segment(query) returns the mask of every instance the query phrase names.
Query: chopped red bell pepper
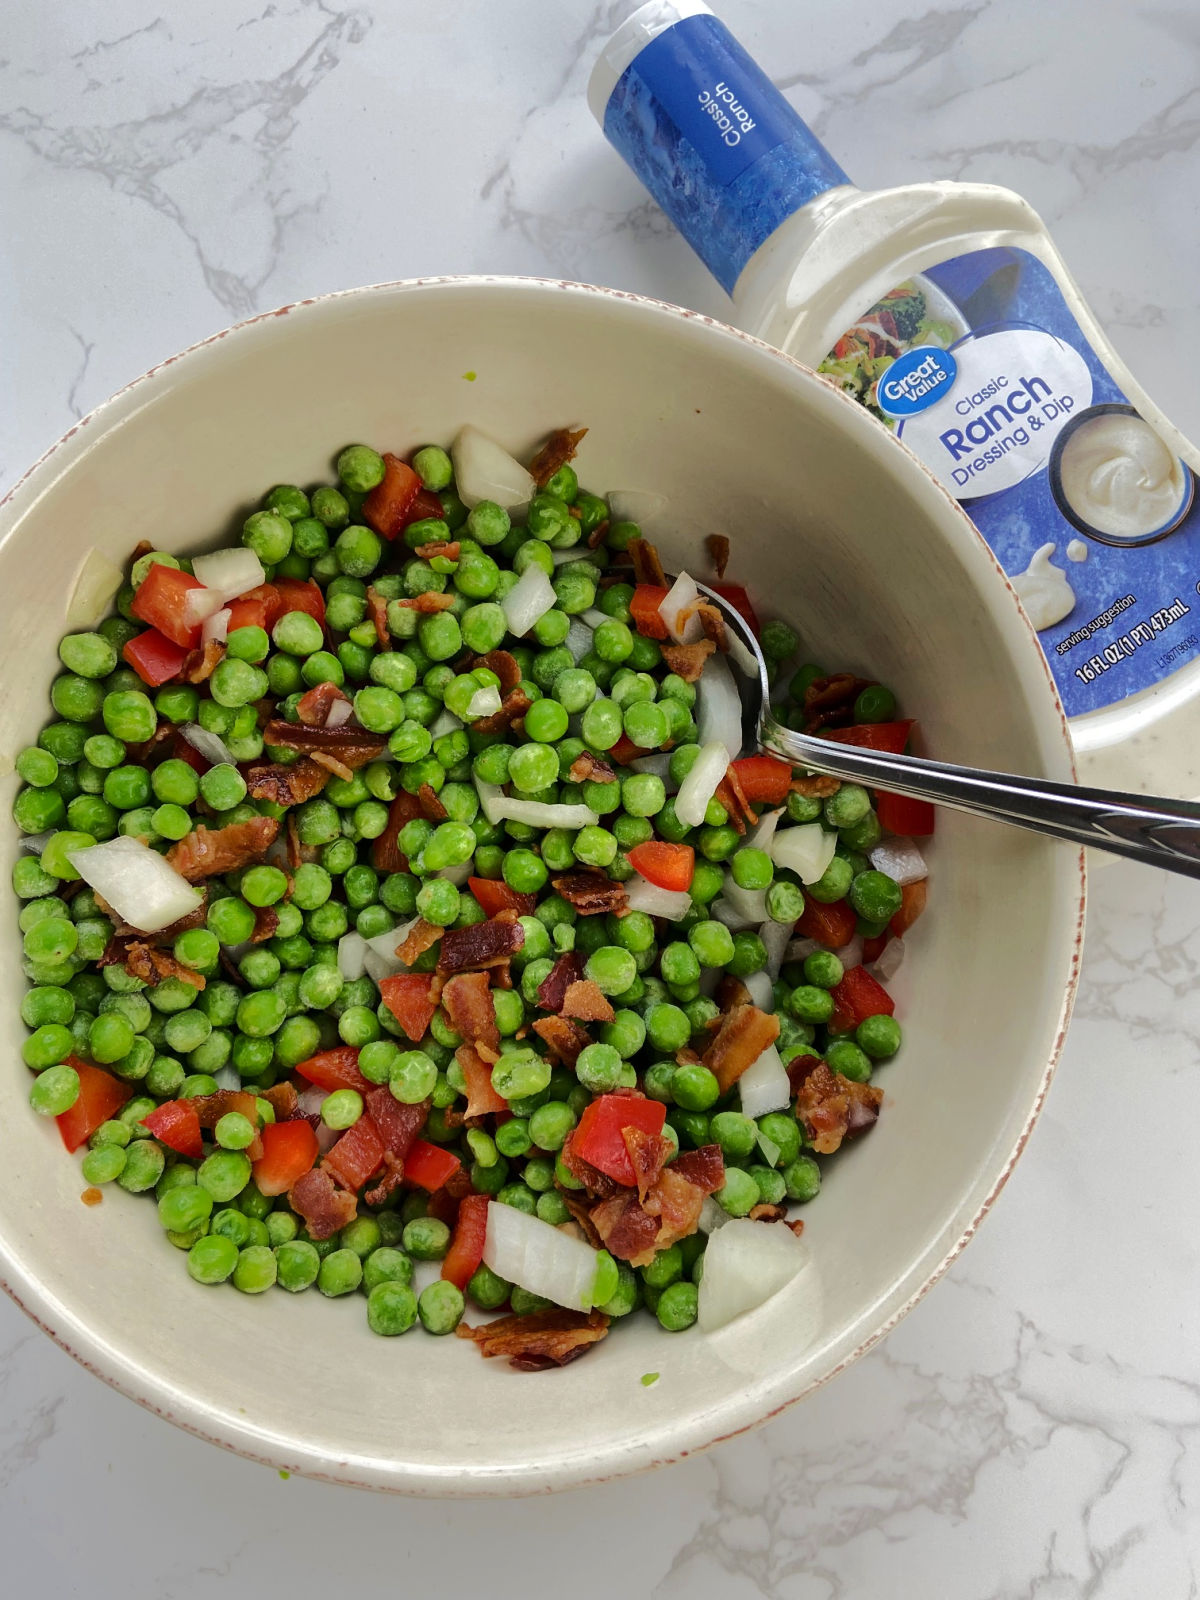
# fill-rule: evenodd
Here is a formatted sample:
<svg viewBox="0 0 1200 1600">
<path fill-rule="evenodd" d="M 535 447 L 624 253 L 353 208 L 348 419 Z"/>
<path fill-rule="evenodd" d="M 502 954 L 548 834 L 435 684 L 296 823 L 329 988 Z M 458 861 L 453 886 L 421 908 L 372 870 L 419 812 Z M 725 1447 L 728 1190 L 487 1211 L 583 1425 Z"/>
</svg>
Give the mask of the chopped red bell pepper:
<svg viewBox="0 0 1200 1600">
<path fill-rule="evenodd" d="M 364 521 L 385 539 L 394 540 L 411 519 L 409 514 L 421 489 L 421 481 L 414 469 L 395 455 L 385 451 L 383 457 L 385 472 L 383 480 L 366 495 L 362 503 L 361 514 Z M 441 517 L 442 509 L 439 501 L 437 515 Z"/>
<path fill-rule="evenodd" d="M 516 910 L 520 916 L 533 915 L 537 902 L 537 895 L 533 893 L 521 893 L 512 889 L 502 880 L 471 877 L 468 882 L 471 893 L 479 903 L 489 919 L 506 909 Z"/>
<path fill-rule="evenodd" d="M 894 1001 L 883 987 L 860 965 L 847 970 L 839 983 L 830 991 L 834 1002 L 834 1009 L 828 1026 L 837 1033 L 851 1031 L 869 1016 L 880 1014 L 893 1015 L 895 1008 Z"/>
<path fill-rule="evenodd" d="M 204 757 L 180 732 L 176 732 L 170 742 L 171 758 L 181 760 L 190 765 L 198 775 L 202 775 L 209 770 L 213 764 Z"/>
<path fill-rule="evenodd" d="M 465 1082 L 469 1115 L 499 1115 L 508 1112 L 508 1104 L 497 1091 L 492 1082 L 490 1065 L 473 1050 L 463 1050 L 456 1058 Z"/>
<path fill-rule="evenodd" d="M 117 1079 L 99 1068 L 84 1062 L 70 1054 L 64 1064 L 74 1068 L 80 1079 L 80 1093 L 74 1105 L 55 1119 L 64 1145 L 71 1153 L 85 1143 L 102 1123 L 112 1118 L 133 1094 L 133 1086 Z"/>
<path fill-rule="evenodd" d="M 459 1158 L 449 1151 L 422 1139 L 416 1139 L 404 1160 L 403 1177 L 408 1181 L 432 1193 L 445 1185 L 449 1179 L 462 1166 Z"/>
<path fill-rule="evenodd" d="M 861 748 L 898 754 L 903 753 L 915 723 L 912 719 L 886 723 L 862 724 L 844 728 L 830 728 L 822 730 L 822 736 L 846 744 Z"/>
<path fill-rule="evenodd" d="M 659 608 L 669 591 L 664 587 L 639 583 L 629 603 L 631 619 L 637 632 L 644 637 L 664 641 L 668 636 L 667 626 L 660 614 Z"/>
<path fill-rule="evenodd" d="M 408 1038 L 415 1043 L 420 1041 L 428 1030 L 437 1002 L 430 996 L 434 979 L 433 974 L 405 973 L 381 979 L 379 987 L 382 1000 L 404 1030 Z"/>
<path fill-rule="evenodd" d="M 325 621 L 325 603 L 322 591 L 314 581 L 289 578 L 276 578 L 272 584 L 280 604 L 280 615 L 290 612 L 303 612 L 313 617 L 323 628 Z"/>
<path fill-rule="evenodd" d="M 617 765 L 627 766 L 634 760 L 648 753 L 646 749 L 633 743 L 623 731 L 616 744 L 611 747 L 607 753 Z"/>
<path fill-rule="evenodd" d="M 460 1202 L 453 1238 L 442 1265 L 441 1277 L 455 1284 L 461 1291 L 482 1261 L 486 1237 L 489 1199 L 487 1195 L 467 1194 Z"/>
<path fill-rule="evenodd" d="M 344 1132 L 323 1158 L 322 1167 L 347 1189 L 356 1191 L 371 1178 L 378 1169 L 383 1159 L 384 1147 L 370 1115 L 365 1112 L 350 1128 Z"/>
<path fill-rule="evenodd" d="M 306 1119 L 297 1117 L 293 1120 L 265 1125 L 260 1133 L 263 1155 L 253 1163 L 253 1181 L 264 1195 L 273 1196 L 284 1193 L 315 1164 L 318 1153 L 316 1134 Z"/>
<path fill-rule="evenodd" d="M 835 950 L 840 949 L 852 939 L 856 931 L 857 919 L 852 907 L 844 900 L 829 904 L 820 903 L 806 896 L 804 909 L 795 926 L 795 933 L 801 937 L 811 938 L 827 948 Z"/>
<path fill-rule="evenodd" d="M 692 846 L 655 840 L 649 840 L 632 848 L 629 852 L 630 863 L 647 881 L 663 889 L 678 891 L 689 889 L 694 875 L 694 850 Z"/>
<path fill-rule="evenodd" d="M 571 1152 L 624 1186 L 635 1186 L 637 1179 L 622 1133 L 622 1129 L 634 1127 L 653 1137 L 662 1133 L 667 1108 L 659 1101 L 623 1095 L 606 1094 L 598 1097 L 587 1106 L 571 1139 Z"/>
<path fill-rule="evenodd" d="M 868 965 L 878 960 L 891 937 L 890 926 L 883 934 L 864 939 L 862 960 L 864 965 Z"/>
<path fill-rule="evenodd" d="M 185 613 L 186 596 L 191 592 L 205 587 L 195 576 L 157 562 L 152 565 L 133 598 L 129 609 L 135 617 L 156 629 L 174 643 L 187 649 L 193 649 L 200 641 L 201 623 L 187 621 Z"/>
<path fill-rule="evenodd" d="M 404 522 L 405 527 L 414 522 L 427 519 L 442 519 L 445 513 L 441 499 L 435 492 L 422 488 L 417 493 L 408 509 Z"/>
<path fill-rule="evenodd" d="M 923 912 L 926 906 L 928 890 L 927 879 L 903 885 L 901 889 L 902 898 L 901 905 L 889 923 L 889 928 L 892 934 L 898 937 L 903 937 Z"/>
<path fill-rule="evenodd" d="M 903 796 L 881 790 L 876 792 L 876 809 L 879 822 L 884 829 L 893 834 L 912 837 L 925 837 L 934 834 L 936 813 L 934 806 L 928 801 Z"/>
<path fill-rule="evenodd" d="M 739 585 L 714 582 L 707 585 L 730 604 L 747 622 L 755 636 L 759 637 L 761 633 L 761 625 L 745 588 Z"/>
<path fill-rule="evenodd" d="M 282 602 L 276 586 L 270 583 L 264 583 L 249 590 L 243 595 L 229 602 L 230 617 L 228 631 L 245 626 L 259 626 L 270 632 L 282 611 Z"/>
<path fill-rule="evenodd" d="M 127 642 L 122 651 L 123 658 L 147 685 L 157 687 L 177 676 L 189 652 L 186 648 L 176 644 L 152 627 Z"/>
<path fill-rule="evenodd" d="M 789 791 L 792 779 L 792 769 L 788 764 L 769 755 L 762 754 L 742 758 L 731 763 L 732 771 L 736 774 L 746 799 L 752 804 L 761 802 L 777 806 L 783 803 Z"/>
<path fill-rule="evenodd" d="M 349 1088 L 364 1092 L 372 1087 L 357 1069 L 358 1047 L 340 1046 L 317 1054 L 298 1064 L 294 1070 L 312 1083 L 331 1092 L 336 1090 Z"/>
<path fill-rule="evenodd" d="M 165 1101 L 141 1120 L 162 1143 L 180 1154 L 197 1159 L 203 1156 L 201 1129 L 198 1112 L 190 1100 Z"/>
</svg>

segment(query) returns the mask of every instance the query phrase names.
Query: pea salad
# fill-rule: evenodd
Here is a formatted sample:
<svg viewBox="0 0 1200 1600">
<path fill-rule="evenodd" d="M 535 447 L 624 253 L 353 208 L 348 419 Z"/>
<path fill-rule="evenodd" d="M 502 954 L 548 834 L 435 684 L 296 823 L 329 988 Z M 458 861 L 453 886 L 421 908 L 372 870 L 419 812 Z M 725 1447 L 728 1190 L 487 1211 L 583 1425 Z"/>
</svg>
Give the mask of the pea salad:
<svg viewBox="0 0 1200 1600">
<path fill-rule="evenodd" d="M 468 426 L 448 450 L 430 443 L 404 458 L 355 443 L 337 455 L 335 484 L 273 487 L 245 522 L 240 545 L 187 559 L 142 545 L 123 574 L 96 551 L 85 561 L 50 695 L 54 718 L 17 758 L 15 893 L 21 903 L 30 1104 L 81 1158 L 84 1202 L 96 1205 L 109 1185 L 153 1199 L 167 1241 L 197 1286 L 363 1296 L 372 1332 L 455 1334 L 527 1371 L 565 1364 L 642 1307 L 667 1331 L 718 1327 L 792 1283 L 807 1259 L 797 1209 L 818 1195 L 823 1163 L 880 1115 L 879 1069 L 902 1044 L 888 985 L 925 898 L 930 807 L 744 753 L 736 658 L 714 591 L 754 629 L 790 726 L 871 748 L 902 751 L 913 732 L 887 686 L 801 660 L 798 636 L 725 576 L 730 540 L 711 535 L 693 577 L 667 575 L 628 495 L 585 491 L 572 464 L 584 432 L 556 431 L 527 466 Z"/>
</svg>

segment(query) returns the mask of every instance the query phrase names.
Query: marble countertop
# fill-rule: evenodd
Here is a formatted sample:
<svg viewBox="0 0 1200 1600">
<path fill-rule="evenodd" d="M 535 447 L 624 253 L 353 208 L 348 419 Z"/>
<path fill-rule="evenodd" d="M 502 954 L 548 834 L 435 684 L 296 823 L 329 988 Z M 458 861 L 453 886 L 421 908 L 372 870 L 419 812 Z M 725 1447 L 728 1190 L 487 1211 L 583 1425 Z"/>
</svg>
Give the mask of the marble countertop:
<svg viewBox="0 0 1200 1600">
<path fill-rule="evenodd" d="M 0 1305 L 0 1534 L 8 1592 L 144 1600 L 329 1592 L 352 1566 L 356 1587 L 480 1584 L 497 1593 L 527 1592 L 540 1571 L 581 1600 L 610 1595 L 849 1600 L 928 1594 L 962 1600 L 1184 1600 L 1200 1588 L 1200 1245 L 1196 1231 L 1200 888 L 1118 865 L 1094 875 L 1081 998 L 1055 1087 L 1023 1161 L 977 1241 L 884 1346 L 772 1426 L 655 1476 L 543 1501 L 473 1505 L 399 1502 L 275 1475 L 174 1431 L 94 1381 L 5 1302 Z M 0 316 L 7 378 L 0 413 L 0 489 L 81 413 L 161 357 L 250 312 L 354 283 L 427 273 L 491 270 L 583 277 L 724 312 L 725 299 L 598 136 L 583 99 L 587 70 L 601 41 L 630 6 L 578 0 L 466 0 L 440 7 L 409 0 L 209 0 L 203 7 L 150 0 L 74 0 L 73 5 L 9 7 L 0 58 Z M 816 0 L 727 0 L 722 13 L 864 186 L 946 175 L 1010 184 L 1037 205 L 1126 360 L 1185 431 L 1200 437 L 1195 369 L 1200 359 L 1200 11 L 1187 0 L 1137 7 L 1085 0 L 978 0 L 926 10 L 907 0 L 831 6 Z"/>
</svg>

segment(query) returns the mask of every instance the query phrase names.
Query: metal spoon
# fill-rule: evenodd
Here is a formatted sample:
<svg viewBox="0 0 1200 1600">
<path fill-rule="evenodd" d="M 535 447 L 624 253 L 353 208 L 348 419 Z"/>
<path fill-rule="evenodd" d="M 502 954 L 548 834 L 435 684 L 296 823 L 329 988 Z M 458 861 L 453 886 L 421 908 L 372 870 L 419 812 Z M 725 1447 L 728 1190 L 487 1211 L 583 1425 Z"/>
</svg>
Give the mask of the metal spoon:
<svg viewBox="0 0 1200 1600">
<path fill-rule="evenodd" d="M 790 730 L 780 723 L 771 709 L 766 664 L 754 634 L 736 609 L 713 589 L 699 582 L 696 587 L 719 609 L 732 636 L 745 650 L 732 646 L 729 658 L 748 685 L 742 700 L 747 737 L 792 764 L 832 777 L 880 788 L 1080 844 L 1188 876 L 1200 877 L 1200 804 L 1093 789 L 1012 774 L 988 771 L 907 755 L 873 751 Z"/>
</svg>

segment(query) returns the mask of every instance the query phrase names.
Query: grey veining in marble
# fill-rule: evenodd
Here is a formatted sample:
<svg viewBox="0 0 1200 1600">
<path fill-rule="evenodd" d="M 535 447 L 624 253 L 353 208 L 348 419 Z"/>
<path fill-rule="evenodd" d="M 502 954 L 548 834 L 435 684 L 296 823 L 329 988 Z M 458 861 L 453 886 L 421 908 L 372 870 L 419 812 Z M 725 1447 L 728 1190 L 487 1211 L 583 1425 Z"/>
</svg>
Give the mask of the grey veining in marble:
<svg viewBox="0 0 1200 1600">
<path fill-rule="evenodd" d="M 0 1525 L 5 1593 L 141 1600 L 335 1592 L 351 1561 L 357 1587 L 385 1593 L 429 1583 L 516 1595 L 543 1583 L 578 1596 L 798 1600 L 1181 1600 L 1200 1591 L 1200 1199 L 1199 901 L 1191 884 L 1116 865 L 1095 876 L 1082 995 L 1057 1082 L 1022 1164 L 980 1235 L 949 1276 L 879 1351 L 768 1428 L 652 1478 L 537 1502 L 473 1506 L 401 1503 L 273 1475 L 171 1430 L 90 1379 L 6 1303 L 0 1305 Z M 601 140 L 582 99 L 591 57 L 629 5 L 570 0 L 381 0 L 345 7 L 319 0 L 106 0 L 13 4 L 0 34 L 0 307 L 5 381 L 0 410 L 0 488 L 75 418 L 156 360 L 236 318 L 300 296 L 359 282 L 445 271 L 498 270 L 580 276 L 674 298 L 720 314 L 728 303 Z M 881 185 L 940 175 L 1008 183 L 1035 202 L 1129 364 L 1186 431 L 1200 432 L 1200 10 L 1193 0 L 984 0 L 922 9 L 908 0 L 729 0 L 722 12 L 860 183 Z"/>
</svg>

